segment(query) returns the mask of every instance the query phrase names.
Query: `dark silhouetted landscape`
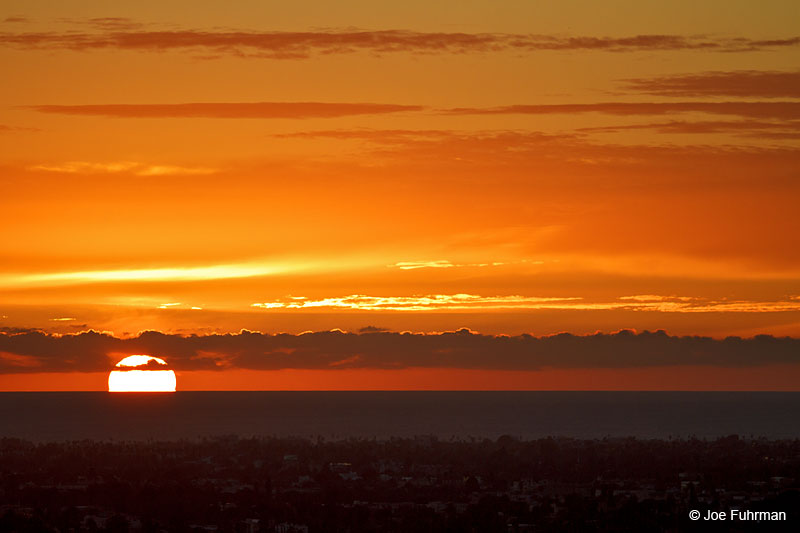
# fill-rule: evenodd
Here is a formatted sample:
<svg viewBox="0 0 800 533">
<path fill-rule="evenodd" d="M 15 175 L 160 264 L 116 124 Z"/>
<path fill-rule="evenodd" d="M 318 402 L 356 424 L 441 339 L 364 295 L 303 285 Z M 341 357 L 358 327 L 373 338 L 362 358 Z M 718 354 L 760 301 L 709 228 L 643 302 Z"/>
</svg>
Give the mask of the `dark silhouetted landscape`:
<svg viewBox="0 0 800 533">
<path fill-rule="evenodd" d="M 692 528 L 688 512 L 736 508 L 788 512 L 787 521 L 770 525 L 775 532 L 797 520 L 800 503 L 800 440 L 744 439 L 734 435 L 711 440 L 613 438 L 588 440 L 565 438 L 521 440 L 508 436 L 492 439 L 440 439 L 433 437 L 337 440 L 286 438 L 241 439 L 234 436 L 189 441 L 117 442 L 80 441 L 38 444 L 18 439 L 0 439 L 1 508 L 0 531 L 125 531 L 316 532 L 416 531 L 483 532 L 562 531 L 680 531 Z M 722 524 L 722 531 L 751 531 L 752 525 Z M 697 530 L 708 530 L 708 524 L 700 523 Z"/>
</svg>

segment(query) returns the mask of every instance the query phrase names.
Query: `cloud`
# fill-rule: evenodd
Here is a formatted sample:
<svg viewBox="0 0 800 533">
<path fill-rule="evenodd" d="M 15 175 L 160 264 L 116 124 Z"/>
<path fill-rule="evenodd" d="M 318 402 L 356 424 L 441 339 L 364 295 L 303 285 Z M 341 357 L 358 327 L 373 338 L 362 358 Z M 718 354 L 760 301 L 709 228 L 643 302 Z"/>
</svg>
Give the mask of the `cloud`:
<svg viewBox="0 0 800 533">
<path fill-rule="evenodd" d="M 205 167 L 187 167 L 171 165 L 144 165 L 133 172 L 139 176 L 159 176 L 182 175 L 205 175 L 217 173 L 217 169 Z"/>
<path fill-rule="evenodd" d="M 6 369 L 19 369 L 22 371 L 29 369 L 34 371 L 39 369 L 41 365 L 37 358 L 33 357 L 0 351 L 0 373 L 4 372 L 9 373 Z"/>
<path fill-rule="evenodd" d="M 759 118 L 792 119 L 800 119 L 800 102 L 785 101 L 771 102 L 642 102 L 615 102 L 572 104 L 550 104 L 532 105 L 520 104 L 489 108 L 455 108 L 443 110 L 445 114 L 462 115 L 549 114 L 564 114 L 595 113 L 624 116 L 649 115 L 668 115 L 682 113 L 699 113 Z"/>
<path fill-rule="evenodd" d="M 35 132 L 42 131 L 38 128 L 24 127 L 4 125 L 5 124 L 0 124 L 0 133 L 17 132 Z"/>
<path fill-rule="evenodd" d="M 457 154 L 466 158 L 474 151 L 499 158 L 503 158 L 517 154 L 526 153 L 525 159 L 530 159 L 529 150 L 540 150 L 550 152 L 555 149 L 567 149 L 571 151 L 577 146 L 585 147 L 585 136 L 578 134 L 550 134 L 534 131 L 509 131 L 505 130 L 481 131 L 423 130 L 393 130 L 355 129 L 353 130 L 328 130 L 306 131 L 275 135 L 275 137 L 292 138 L 326 138 L 361 141 L 379 146 L 377 154 L 395 154 L 405 161 L 409 158 L 431 158 L 446 164 L 452 164 L 453 156 Z"/>
<path fill-rule="evenodd" d="M 672 300 L 683 301 L 689 302 L 698 299 L 694 297 L 672 296 L 656 295 L 648 294 L 638 295 L 625 296 L 619 297 L 619 300 L 629 300 L 641 302 L 668 301 Z"/>
<path fill-rule="evenodd" d="M 800 71 L 763 71 L 748 70 L 740 71 L 721 72 L 717 71 L 650 78 L 625 79 L 626 89 L 647 94 L 676 97 L 729 96 L 742 97 L 775 98 L 787 97 L 794 98 L 800 97 Z"/>
<path fill-rule="evenodd" d="M 452 268 L 458 266 L 446 260 L 438 260 L 436 261 L 424 261 L 402 262 L 398 262 L 389 266 L 401 269 L 402 270 L 410 270 L 422 268 Z"/>
<path fill-rule="evenodd" d="M 114 368 L 115 371 L 122 371 L 122 372 L 138 370 L 157 370 L 157 371 L 169 369 L 171 367 L 165 362 L 160 362 L 154 359 L 150 359 L 145 363 L 131 366 L 127 365 L 121 365 Z"/>
<path fill-rule="evenodd" d="M 305 298 L 301 299 L 295 298 L 252 304 L 252 307 L 267 309 L 297 309 L 332 308 L 374 311 L 412 311 L 486 309 L 533 309 L 559 307 L 555 302 L 568 302 L 582 299 L 575 297 L 530 297 L 517 295 L 503 296 L 484 296 L 469 294 L 430 294 L 428 295 L 400 296 L 380 296 L 352 295 L 341 297 L 333 297 L 316 300 Z"/>
<path fill-rule="evenodd" d="M 0 45 L 29 49 L 108 50 L 187 51 L 273 59 L 303 59 L 319 54 L 373 53 L 456 54 L 496 52 L 571 51 L 593 51 L 616 52 L 695 50 L 725 52 L 747 52 L 800 46 L 800 37 L 794 37 L 760 40 L 743 37 L 723 38 L 700 36 L 666 35 L 638 35 L 621 37 L 565 36 L 525 34 L 420 32 L 407 30 L 376 30 L 287 32 L 275 31 L 220 31 L 193 29 L 146 31 L 128 19 L 110 17 L 90 20 L 88 24 L 100 31 L 94 32 L 77 31 L 55 32 L 0 33 Z"/>
<path fill-rule="evenodd" d="M 390 329 L 386 328 L 373 326 L 369 325 L 361 328 L 358 331 L 358 333 L 379 333 L 392 331 Z"/>
<path fill-rule="evenodd" d="M 191 167 L 172 165 L 155 165 L 126 161 L 106 162 L 70 161 L 65 163 L 55 164 L 42 164 L 29 166 L 27 170 L 77 174 L 116 173 L 128 173 L 139 176 L 199 175 L 215 174 L 219 169 L 204 167 Z"/>
<path fill-rule="evenodd" d="M 0 333 L 10 335 L 23 333 L 40 332 L 45 333 L 41 328 L 14 327 L 9 327 L 3 326 L 5 327 L 0 327 Z M 2 318 L 7 318 L 6 316 Z"/>
<path fill-rule="evenodd" d="M 718 183 L 719 173 L 705 170 L 714 167 L 725 173 L 726 185 L 754 183 L 758 174 L 758 187 L 762 189 L 763 179 L 792 186 L 795 182 L 789 170 L 796 166 L 800 151 L 792 147 L 760 146 L 718 146 L 698 144 L 692 140 L 684 146 L 677 144 L 620 144 L 592 142 L 581 129 L 574 133 L 550 134 L 533 131 L 482 131 L 460 132 L 444 130 L 427 131 L 407 130 L 325 130 L 298 132 L 290 136 L 308 138 L 319 137 L 364 141 L 369 156 L 388 163 L 387 171 L 396 171 L 398 178 L 414 175 L 430 178 L 447 174 L 484 179 L 487 172 L 507 186 L 518 180 L 530 181 L 530 175 L 539 175 L 538 186 L 548 186 L 549 181 L 544 176 L 570 176 L 570 183 L 580 180 L 587 185 L 593 180 L 612 181 L 618 187 L 636 188 L 645 182 L 668 182 L 672 190 L 685 184 L 695 190 L 698 183 Z M 548 194 L 561 194 L 575 188 L 560 187 L 548 190 Z M 368 167 L 365 172 L 375 172 Z"/>
<path fill-rule="evenodd" d="M 44 113 L 122 118 L 238 118 L 273 119 L 334 118 L 348 116 L 420 111 L 422 106 L 410 105 L 363 103 L 290 102 L 270 102 L 232 103 L 219 102 L 213 103 L 155 104 L 104 104 L 82 105 L 43 105 L 25 106 L 25 108 Z"/>
<path fill-rule="evenodd" d="M 390 268 L 396 268 L 402 270 L 413 270 L 427 268 L 432 268 L 436 269 L 449 268 L 478 267 L 487 267 L 502 266 L 512 264 L 543 264 L 543 261 L 523 260 L 507 262 L 503 262 L 497 261 L 481 263 L 453 263 L 447 260 L 436 260 L 434 261 L 404 261 L 395 263 L 387 266 Z"/>
<path fill-rule="evenodd" d="M 640 295 L 626 296 L 606 301 L 588 301 L 581 297 L 539 297 L 515 295 L 486 296 L 471 294 L 429 294 L 408 296 L 379 296 L 353 295 L 315 299 L 294 297 L 250 304 L 252 307 L 269 310 L 341 309 L 367 311 L 433 311 L 472 310 L 476 311 L 501 310 L 612 310 L 651 311 L 677 313 L 737 312 L 769 312 L 800 311 L 800 302 L 792 298 L 777 301 L 713 300 L 696 297 L 652 295 Z"/>
<path fill-rule="evenodd" d="M 176 371 L 242 369 L 262 370 L 367 368 L 378 369 L 399 369 L 412 367 L 508 370 L 536 370 L 546 368 L 631 368 L 693 365 L 739 367 L 800 363 L 800 339 L 762 335 L 747 339 L 732 337 L 721 340 L 704 337 L 673 337 L 662 331 L 637 333 L 629 331 L 581 336 L 566 334 L 538 337 L 528 335 L 510 336 L 484 335 L 463 329 L 456 331 L 426 334 L 373 331 L 360 334 L 332 331 L 272 335 L 243 330 L 239 333 L 183 336 L 147 331 L 135 337 L 122 339 L 109 334 L 92 331 L 75 334 L 56 335 L 33 331 L 14 334 L 0 333 L 0 372 L 98 372 L 111 370 L 115 359 L 131 353 L 146 353 L 165 359 Z"/>
<path fill-rule="evenodd" d="M 42 113 L 122 118 L 232 118 L 277 119 L 333 118 L 359 115 L 384 114 L 425 111 L 426 107 L 418 105 L 359 103 L 291 102 L 219 103 L 154 104 L 33 105 L 22 107 Z M 439 112 L 449 115 L 492 115 L 525 114 L 538 115 L 595 113 L 622 116 L 653 116 L 695 113 L 765 119 L 800 119 L 800 102 L 786 101 L 758 102 L 610 102 L 575 104 L 518 104 L 495 107 L 468 107 L 444 109 Z M 374 140 L 379 132 L 385 141 L 442 137 L 448 132 L 432 130 L 351 130 L 338 131 L 301 132 L 277 135 L 277 137 L 321 137 Z"/>
<path fill-rule="evenodd" d="M 3 22 L 8 23 L 24 23 L 31 22 L 26 17 L 18 16 L 9 16 L 4 19 Z"/>
<path fill-rule="evenodd" d="M 800 133 L 800 121 L 769 122 L 753 120 L 738 120 L 736 121 L 676 121 L 636 124 L 580 128 L 576 131 L 585 132 L 614 132 L 643 129 L 656 131 L 660 133 L 673 134 L 711 134 L 728 133 L 747 138 L 796 138 Z"/>
<path fill-rule="evenodd" d="M 305 131 L 277 134 L 272 137 L 281 138 L 327 138 L 347 140 L 365 140 L 373 142 L 398 143 L 407 142 L 411 140 L 433 140 L 453 137 L 456 133 L 449 130 L 427 130 L 375 129 L 354 129 L 350 130 L 327 130 Z"/>
<path fill-rule="evenodd" d="M 96 17 L 84 21 L 78 20 L 66 21 L 64 22 L 81 23 L 103 30 L 117 31 L 122 30 L 129 30 L 137 28 L 141 28 L 145 26 L 143 23 L 136 22 L 129 18 L 123 17 Z"/>
</svg>

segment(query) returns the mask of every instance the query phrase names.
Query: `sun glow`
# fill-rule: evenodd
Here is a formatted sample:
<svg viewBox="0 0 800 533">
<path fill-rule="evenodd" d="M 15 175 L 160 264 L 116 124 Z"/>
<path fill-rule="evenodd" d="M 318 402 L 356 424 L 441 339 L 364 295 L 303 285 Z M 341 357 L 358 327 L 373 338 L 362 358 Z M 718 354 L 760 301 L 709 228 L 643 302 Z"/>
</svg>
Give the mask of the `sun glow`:
<svg viewBox="0 0 800 533">
<path fill-rule="evenodd" d="M 127 270 L 114 270 L 67 272 L 0 276 L 0 286 L 16 284 L 37 285 L 62 285 L 88 283 L 121 282 L 178 281 L 195 281 L 221 279 L 229 279 L 264 276 L 286 271 L 288 267 L 281 265 L 238 264 L 196 267 L 143 269 Z"/>
<path fill-rule="evenodd" d="M 117 370 L 110 372 L 108 382 L 108 392 L 176 392 L 176 377 L 174 371 L 168 368 L 167 363 L 162 359 L 146 355 L 131 355 L 123 359 L 116 364 Z"/>
</svg>

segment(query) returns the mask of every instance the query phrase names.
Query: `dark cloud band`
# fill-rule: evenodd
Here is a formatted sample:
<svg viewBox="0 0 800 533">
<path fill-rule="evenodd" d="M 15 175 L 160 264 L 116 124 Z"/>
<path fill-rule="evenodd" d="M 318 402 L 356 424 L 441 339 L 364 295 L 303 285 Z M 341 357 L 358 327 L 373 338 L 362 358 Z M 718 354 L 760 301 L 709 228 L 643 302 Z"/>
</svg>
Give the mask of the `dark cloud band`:
<svg viewBox="0 0 800 533">
<path fill-rule="evenodd" d="M 764 98 L 800 98 L 800 71 L 750 71 L 708 72 L 650 78 L 628 79 L 626 88 L 633 91 L 662 96 L 683 97 L 726 96 Z"/>
<path fill-rule="evenodd" d="M 0 371 L 4 373 L 42 372 L 89 372 L 110 370 L 115 360 L 132 353 L 153 355 L 167 360 L 172 368 L 180 371 L 242 369 L 265 370 L 292 369 L 400 369 L 414 367 L 501 370 L 536 370 L 544 368 L 629 368 L 679 366 L 749 367 L 780 364 L 800 364 L 800 339 L 762 335 L 746 339 L 735 337 L 718 340 L 706 337 L 673 337 L 661 331 L 636 333 L 630 331 L 582 336 L 567 334 L 540 337 L 483 335 L 466 330 L 427 334 L 378 331 L 374 328 L 361 333 L 346 333 L 337 330 L 302 334 L 266 334 L 244 330 L 239 333 L 183 336 L 148 330 L 133 338 L 120 338 L 92 331 L 71 335 L 55 335 L 36 330 L 0 333 Z"/>
<path fill-rule="evenodd" d="M 319 54 L 339 54 L 359 52 L 386 53 L 475 53 L 505 51 L 516 52 L 551 51 L 596 51 L 617 52 L 693 50 L 727 52 L 746 52 L 799 46 L 800 37 L 759 40 L 742 37 L 730 38 L 672 35 L 639 35 L 620 37 L 569 36 L 519 34 L 419 32 L 409 30 L 280 32 L 229 31 L 225 32 L 190 29 L 167 31 L 147 31 L 144 27 L 123 19 L 94 19 L 92 26 L 102 31 L 0 33 L 0 45 L 28 49 L 63 49 L 84 51 L 110 49 L 162 51 L 172 50 L 275 59 L 303 59 Z"/>
</svg>

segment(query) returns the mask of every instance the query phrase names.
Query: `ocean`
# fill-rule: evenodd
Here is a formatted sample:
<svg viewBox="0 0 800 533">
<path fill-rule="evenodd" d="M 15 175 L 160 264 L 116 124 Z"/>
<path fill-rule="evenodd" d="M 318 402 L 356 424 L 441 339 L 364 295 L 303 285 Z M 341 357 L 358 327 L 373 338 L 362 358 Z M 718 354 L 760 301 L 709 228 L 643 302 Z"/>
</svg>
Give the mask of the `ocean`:
<svg viewBox="0 0 800 533">
<path fill-rule="evenodd" d="M 800 438 L 800 392 L 459 392 L 403 391 L 325 392 L 199 392 L 111 394 L 104 392 L 0 392 L 0 436 L 43 441 L 84 440 L 161 440 L 192 439 L 226 435 L 323 437 L 327 439 L 404 437 L 430 435 L 442 438 L 496 438 L 504 434 L 522 438 L 553 436 L 581 438 L 625 437 L 652 438 L 713 438 L 736 434 L 742 437 Z"/>
</svg>

